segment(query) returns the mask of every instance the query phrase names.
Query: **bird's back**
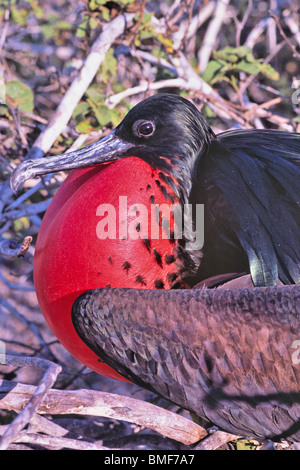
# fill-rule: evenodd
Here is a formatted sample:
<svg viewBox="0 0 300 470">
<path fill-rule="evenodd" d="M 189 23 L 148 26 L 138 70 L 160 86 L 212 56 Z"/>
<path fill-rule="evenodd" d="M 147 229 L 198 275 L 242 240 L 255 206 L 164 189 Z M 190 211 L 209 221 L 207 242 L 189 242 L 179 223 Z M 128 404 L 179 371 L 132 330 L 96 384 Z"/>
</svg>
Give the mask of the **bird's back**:
<svg viewBox="0 0 300 470">
<path fill-rule="evenodd" d="M 212 143 L 210 150 L 200 160 L 197 177 L 197 182 L 193 189 L 192 199 L 205 204 L 205 237 L 203 257 L 198 273 L 198 280 L 223 272 L 251 272 L 255 286 L 275 285 L 279 279 L 285 284 L 300 283 L 300 134 L 266 130 L 238 130 L 221 133 Z"/>
</svg>

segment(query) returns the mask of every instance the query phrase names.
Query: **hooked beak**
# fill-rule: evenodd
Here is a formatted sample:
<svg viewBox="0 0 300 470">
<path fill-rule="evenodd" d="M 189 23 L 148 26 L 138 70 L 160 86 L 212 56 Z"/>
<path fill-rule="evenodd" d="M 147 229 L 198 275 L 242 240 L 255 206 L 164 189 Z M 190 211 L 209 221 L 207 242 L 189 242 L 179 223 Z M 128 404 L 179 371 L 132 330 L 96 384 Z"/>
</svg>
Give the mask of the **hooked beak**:
<svg viewBox="0 0 300 470">
<path fill-rule="evenodd" d="M 99 141 L 79 150 L 55 156 L 33 160 L 28 160 L 21 163 L 14 171 L 10 181 L 12 190 L 16 193 L 22 184 L 26 181 L 37 176 L 55 172 L 91 166 L 116 160 L 122 157 L 126 151 L 134 146 L 116 136 L 116 129 L 110 133 L 110 134 Z"/>
</svg>

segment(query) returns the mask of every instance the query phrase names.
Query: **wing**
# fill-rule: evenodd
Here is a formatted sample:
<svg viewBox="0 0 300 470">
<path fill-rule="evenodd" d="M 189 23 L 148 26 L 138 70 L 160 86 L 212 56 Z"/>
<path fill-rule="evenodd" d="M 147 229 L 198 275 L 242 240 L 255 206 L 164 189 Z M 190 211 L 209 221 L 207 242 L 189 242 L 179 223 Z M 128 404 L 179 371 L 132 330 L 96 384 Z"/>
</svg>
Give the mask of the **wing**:
<svg viewBox="0 0 300 470">
<path fill-rule="evenodd" d="M 199 163 L 199 181 L 206 192 L 204 202 L 212 213 L 207 215 L 208 224 L 219 233 L 213 244 L 219 244 L 229 259 L 243 257 L 242 251 L 247 254 L 251 275 L 256 286 L 276 285 L 278 277 L 285 284 L 300 283 L 300 134 L 263 130 L 240 130 L 222 133 L 218 135 L 209 152 Z M 218 200 L 222 199 L 226 207 L 218 207 L 213 195 L 217 192 Z M 215 207 L 211 207 L 210 199 L 214 201 Z M 228 233 L 229 225 L 234 234 Z M 236 266 L 229 266 L 231 272 Z"/>
<path fill-rule="evenodd" d="M 84 342 L 102 359 L 128 379 L 199 415 L 205 420 L 213 423 L 230 432 L 251 436 L 300 438 L 300 365 L 296 365 L 295 344 L 300 338 L 300 286 L 285 286 L 258 289 L 178 290 L 161 291 L 126 289 L 99 289 L 87 292 L 80 296 L 73 305 L 72 318 L 75 329 Z"/>
</svg>

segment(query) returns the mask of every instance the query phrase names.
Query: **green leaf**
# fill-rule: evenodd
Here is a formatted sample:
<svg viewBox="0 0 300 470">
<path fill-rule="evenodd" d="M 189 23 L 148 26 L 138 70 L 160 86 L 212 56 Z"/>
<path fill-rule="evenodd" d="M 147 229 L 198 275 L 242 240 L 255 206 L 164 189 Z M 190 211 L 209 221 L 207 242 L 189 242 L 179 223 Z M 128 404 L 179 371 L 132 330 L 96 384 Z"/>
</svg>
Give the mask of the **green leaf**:
<svg viewBox="0 0 300 470">
<path fill-rule="evenodd" d="M 23 111 L 31 113 L 33 112 L 34 104 L 34 96 L 31 88 L 20 81 L 15 81 L 14 80 L 6 82 L 6 95 L 7 103 L 11 106 L 18 108 Z"/>
<path fill-rule="evenodd" d="M 239 72 L 244 72 L 251 75 L 256 75 L 261 71 L 261 67 L 259 63 L 257 62 L 250 62 L 252 63 L 246 62 L 244 59 L 236 64 L 236 70 L 241 71 Z"/>
<path fill-rule="evenodd" d="M 105 5 L 107 2 L 107 0 L 90 0 L 89 3 L 89 7 L 91 10 L 95 10 L 100 6 Z"/>
<path fill-rule="evenodd" d="M 41 29 L 44 39 L 46 40 L 54 37 L 54 25 L 52 24 L 43 24 L 41 25 Z"/>
<path fill-rule="evenodd" d="M 88 103 L 84 102 L 80 102 L 76 107 L 73 112 L 72 116 L 75 121 L 75 122 L 79 123 L 85 119 L 86 115 L 90 112 L 91 108 L 91 107 Z"/>
<path fill-rule="evenodd" d="M 103 6 L 101 10 L 103 19 L 108 22 L 109 20 L 110 22 L 110 10 L 107 8 Z"/>
<path fill-rule="evenodd" d="M 11 9 L 11 14 L 13 21 L 23 27 L 25 27 L 26 26 L 27 18 L 29 14 L 29 10 L 18 10 L 17 8 L 13 7 Z"/>
<path fill-rule="evenodd" d="M 95 130 L 95 126 L 93 126 L 90 119 L 86 119 L 86 120 L 80 122 L 76 127 L 76 129 L 79 133 L 84 134 L 88 134 L 93 131 Z"/>
<path fill-rule="evenodd" d="M 210 83 L 213 78 L 220 72 L 225 63 L 224 61 L 215 60 L 211 60 L 208 64 L 202 75 L 202 78 L 208 83 Z"/>
<path fill-rule="evenodd" d="M 76 37 L 80 38 L 84 38 L 86 35 L 87 30 L 89 23 L 89 19 L 88 15 L 85 15 L 81 23 L 78 27 L 76 33 Z"/>
<path fill-rule="evenodd" d="M 241 439 L 236 442 L 237 451 L 238 450 L 256 450 L 259 446 L 260 445 L 258 441 L 254 440 Z"/>
<path fill-rule="evenodd" d="M 214 51 L 213 54 L 213 58 L 223 60 L 230 63 L 234 63 L 238 61 L 239 59 L 243 59 L 247 57 L 247 60 L 251 59 L 252 54 L 250 49 L 246 46 L 241 46 L 237 48 L 235 48 L 227 46 L 223 49 L 218 51 Z"/>
<path fill-rule="evenodd" d="M 97 85 L 92 85 L 86 90 L 85 94 L 91 102 L 91 104 L 97 105 L 103 103 L 103 102 L 105 98 L 105 94 L 101 91 Z"/>
<path fill-rule="evenodd" d="M 22 230 L 28 230 L 30 226 L 30 222 L 28 217 L 22 217 L 13 221 L 13 227 L 16 232 L 18 232 Z"/>
<path fill-rule="evenodd" d="M 55 21 L 55 25 L 54 23 L 56 29 L 68 31 L 73 30 L 74 26 L 69 22 L 64 20 L 58 20 L 60 21 Z"/>
<path fill-rule="evenodd" d="M 268 78 L 272 80 L 279 80 L 279 73 L 269 64 L 261 64 L 260 67 L 260 71 Z"/>
<path fill-rule="evenodd" d="M 110 48 L 107 53 L 105 58 L 101 65 L 100 70 L 100 76 L 102 80 L 103 83 L 108 84 L 109 81 L 112 76 L 115 76 L 117 69 L 117 61 L 113 54 L 114 54 L 114 49 Z"/>
<path fill-rule="evenodd" d="M 95 18 L 91 17 L 89 21 L 89 25 L 91 29 L 92 30 L 96 29 L 99 25 L 98 21 Z"/>
<path fill-rule="evenodd" d="M 120 116 L 117 110 L 108 108 L 107 106 L 102 105 L 98 107 L 93 109 L 96 118 L 100 126 L 103 127 L 111 123 L 114 127 L 118 124 L 120 120 Z"/>
<path fill-rule="evenodd" d="M 4 116 L 8 117 L 8 111 L 7 106 L 3 105 L 0 104 L 0 115 L 1 117 Z"/>
</svg>

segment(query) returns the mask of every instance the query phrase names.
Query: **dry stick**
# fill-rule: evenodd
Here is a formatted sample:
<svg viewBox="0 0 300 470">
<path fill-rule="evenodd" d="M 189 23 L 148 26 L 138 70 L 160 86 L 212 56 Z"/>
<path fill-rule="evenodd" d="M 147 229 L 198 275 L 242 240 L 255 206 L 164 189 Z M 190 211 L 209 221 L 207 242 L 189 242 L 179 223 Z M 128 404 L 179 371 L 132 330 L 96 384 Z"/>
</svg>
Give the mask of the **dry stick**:
<svg viewBox="0 0 300 470">
<path fill-rule="evenodd" d="M 5 299 L 0 296 L 0 305 L 4 307 L 7 310 L 16 318 L 21 322 L 26 325 L 28 329 L 30 329 L 37 339 L 40 345 L 42 346 L 48 357 L 53 358 L 55 358 L 54 357 L 48 345 L 44 340 L 37 325 L 36 325 L 32 322 L 31 322 L 25 317 L 12 305 Z"/>
<path fill-rule="evenodd" d="M 57 377 L 62 369 L 60 366 L 50 361 L 43 359 L 26 357 L 6 356 L 6 366 L 32 366 L 46 370 L 39 384 L 35 389 L 34 392 L 26 405 L 5 431 L 0 441 L 0 450 L 4 450 L 8 448 L 11 443 L 15 440 L 19 433 L 30 421 L 36 412 L 43 400 L 45 396 L 55 382 Z"/>
<path fill-rule="evenodd" d="M 269 63 L 286 44 L 285 40 L 282 41 L 276 45 L 275 49 L 264 59 L 263 64 L 265 64 Z M 241 84 L 241 92 L 243 93 L 252 82 L 255 79 L 256 75 L 249 75 L 243 84 Z"/>
<path fill-rule="evenodd" d="M 283 17 L 286 24 L 290 30 L 298 44 L 300 47 L 300 33 L 299 26 L 295 20 L 293 18 L 289 10 L 287 10 L 287 9 L 283 11 Z"/>
<path fill-rule="evenodd" d="M 35 290 L 34 286 L 33 285 L 29 286 L 18 284 L 11 282 L 5 278 L 5 277 L 0 270 L 0 281 L 5 285 L 11 289 L 14 289 L 22 291 L 30 292 L 30 291 L 34 292 Z"/>
<path fill-rule="evenodd" d="M 270 21 L 271 21 L 271 18 L 267 17 L 269 18 L 265 18 L 258 22 L 248 35 L 244 43 L 244 47 L 245 45 L 251 49 L 253 49 L 259 38 L 263 33 L 268 26 Z"/>
<path fill-rule="evenodd" d="M 176 26 L 176 23 L 179 21 L 186 10 L 186 4 L 180 0 L 176 0 L 171 7 L 166 17 L 166 24 L 167 30 L 173 30 L 174 26 Z M 177 7 L 179 9 L 176 11 Z M 183 5 L 181 4 L 184 3 Z"/>
<path fill-rule="evenodd" d="M 199 12 L 191 18 L 190 17 L 186 20 L 181 18 L 180 17 L 185 13 L 186 9 L 184 6 L 170 22 L 169 18 L 171 17 L 170 13 L 165 20 L 166 25 L 165 26 L 166 31 L 169 29 L 174 31 L 172 35 L 172 39 L 174 44 L 174 48 L 178 51 L 178 46 L 175 44 L 179 44 L 186 33 L 186 40 L 191 39 L 195 37 L 197 31 L 204 22 L 211 16 L 215 9 L 216 3 L 215 1 L 211 1 L 204 6 L 200 5 L 199 8 Z M 180 20 L 176 26 L 178 29 L 178 31 L 171 27 L 178 21 L 179 18 Z M 152 19 L 152 24 L 154 23 L 154 19 Z M 175 3 L 173 1 L 173 6 Z"/>
<path fill-rule="evenodd" d="M 37 433 L 42 433 L 55 438 L 62 437 L 66 436 L 70 431 L 42 416 L 35 413 L 31 419 L 28 428 L 26 432 L 31 435 L 33 434 L 37 435 Z M 0 436 L 4 434 L 4 433 L 9 427 L 9 425 L 0 425 Z M 22 441 L 22 437 L 26 431 L 21 431 L 18 435 L 14 442 L 18 442 Z"/>
<path fill-rule="evenodd" d="M 178 53 L 176 57 L 171 57 L 170 60 L 177 69 L 179 77 L 185 81 L 186 85 L 186 89 L 194 90 L 196 92 L 200 92 L 211 109 L 221 118 L 227 120 L 231 118 L 243 125 L 245 125 L 244 120 L 234 111 L 232 105 L 225 100 L 206 82 L 196 73 L 187 59 L 182 53 Z"/>
<path fill-rule="evenodd" d="M 4 22 L 4 25 L 2 31 L 2 33 L 0 39 L 0 54 L 1 56 L 3 46 L 5 42 L 8 30 L 9 24 L 10 9 L 8 8 L 7 7 L 4 13 L 4 19 L 3 17 Z"/>
<path fill-rule="evenodd" d="M 249 16 L 251 12 L 253 5 L 253 1 L 251 0 L 248 3 L 248 5 L 241 21 L 239 21 L 235 15 L 236 34 L 235 38 L 236 42 L 236 47 L 240 47 L 241 44 L 240 43 L 241 34 L 243 30 Z"/>
<path fill-rule="evenodd" d="M 168 79 L 150 83 L 146 82 L 131 88 L 125 90 L 114 95 L 110 96 L 106 99 L 105 104 L 111 108 L 115 107 L 118 103 L 127 98 L 133 95 L 146 92 L 147 91 L 151 91 L 158 90 L 162 88 L 170 88 L 172 87 L 186 89 L 190 89 L 189 85 L 184 79 L 180 78 L 175 78 L 173 79 Z"/>
<path fill-rule="evenodd" d="M 206 430 L 197 424 L 181 416 L 146 402 L 128 397 L 92 390 L 81 389 L 79 390 L 61 390 L 51 389 L 43 398 L 37 411 L 39 414 L 52 414 L 56 415 L 75 414 L 105 417 L 126 421 L 147 427 L 167 437 L 178 441 L 188 445 L 195 443 L 204 438 L 207 434 Z M 28 401 L 30 397 L 35 391 L 35 387 L 30 385 L 12 383 L 8 381 L 4 380 L 0 383 L 0 408 L 18 412 Z"/>
<path fill-rule="evenodd" d="M 13 258 L 17 257 L 24 256 L 28 250 L 32 241 L 32 237 L 30 236 L 26 236 L 28 237 L 25 237 L 22 243 L 16 242 L 17 241 L 7 239 L 3 237 L 0 237 L 0 255 L 4 256 L 8 258 Z"/>
<path fill-rule="evenodd" d="M 300 53 L 297 51 L 295 46 L 286 35 L 283 30 L 281 26 L 280 22 L 278 18 L 275 14 L 271 13 L 272 18 L 275 20 L 277 26 L 282 37 L 286 42 L 289 47 L 293 53 L 293 56 L 299 58 L 300 58 Z"/>
<path fill-rule="evenodd" d="M 218 35 L 223 22 L 226 17 L 226 10 L 230 0 L 219 0 L 216 7 L 214 17 L 210 23 L 206 31 L 203 41 L 202 46 L 198 54 L 199 68 L 199 72 L 203 73 L 207 65 L 212 52 L 215 45 L 216 39 Z"/>
<path fill-rule="evenodd" d="M 88 55 L 82 68 L 78 73 L 63 98 L 45 130 L 40 134 L 26 158 L 36 158 L 40 157 L 45 153 L 49 151 L 55 141 L 59 136 L 66 126 L 71 117 L 73 112 L 79 101 L 94 78 L 101 64 L 105 58 L 107 52 L 116 38 L 124 32 L 128 24 L 130 24 L 134 17 L 134 13 L 127 13 L 117 17 L 109 23 L 105 25 L 101 33 L 95 41 Z"/>
<path fill-rule="evenodd" d="M 21 432 L 15 442 L 18 443 L 24 443 L 33 444 L 49 448 L 56 449 L 60 449 L 65 448 L 77 450 L 105 450 L 112 451 L 115 449 L 105 447 L 100 444 L 96 443 L 91 443 L 86 441 L 74 439 L 59 437 L 55 437 L 34 433 Z"/>
<path fill-rule="evenodd" d="M 177 48 L 177 50 L 182 50 L 184 45 L 186 42 L 189 31 L 191 25 L 193 9 L 195 2 L 195 0 L 189 0 L 189 2 L 187 5 L 188 15 L 188 19 L 184 26 L 185 26 L 185 30 L 182 36 L 179 44 Z"/>
<path fill-rule="evenodd" d="M 14 441 L 15 444 L 20 443 L 32 444 L 54 449 L 59 449 L 66 448 L 78 450 L 115 450 L 111 448 L 107 448 L 96 442 L 92 443 L 77 439 L 73 439 L 64 437 L 69 431 L 36 414 L 32 419 L 30 425 L 30 429 L 20 432 Z M 0 426 L 0 436 L 8 429 L 9 425 Z M 40 425 L 35 426 L 38 417 L 41 420 Z M 34 426 L 31 425 L 34 421 Z"/>
<path fill-rule="evenodd" d="M 28 430 L 20 432 L 14 441 L 14 443 L 25 443 L 43 446 L 47 448 L 58 449 L 66 448 L 80 450 L 112 450 L 114 449 L 109 449 L 96 442 L 92 443 L 77 439 L 72 439 L 64 437 L 70 432 L 68 430 L 57 424 L 39 415 L 35 414 L 31 419 Z M 8 429 L 9 425 L 0 426 L 0 436 Z"/>
<path fill-rule="evenodd" d="M 69 432 L 69 430 L 64 428 L 58 424 L 38 414 L 35 414 L 32 418 L 29 425 L 28 430 L 31 433 L 35 433 L 42 432 L 42 433 L 50 435 L 54 437 L 62 437 L 66 436 Z"/>
<path fill-rule="evenodd" d="M 164 88 L 169 88 L 174 87 L 201 93 L 206 99 L 209 105 L 220 118 L 228 120 L 231 117 L 241 124 L 245 122 L 234 112 L 229 103 L 218 95 L 209 84 L 204 81 L 193 69 L 183 54 L 178 54 L 176 58 L 172 57 L 173 66 L 176 70 L 178 74 L 178 78 L 163 80 L 151 83 L 146 82 L 134 87 L 125 90 L 119 93 L 109 96 L 106 100 L 104 104 L 111 108 L 115 107 L 120 101 L 134 95 L 148 91 L 152 91 Z M 147 56 L 143 58 L 147 60 Z"/>
<path fill-rule="evenodd" d="M 195 447 L 194 446 L 194 450 L 215 450 L 227 443 L 238 439 L 241 437 L 232 434 L 221 431 L 215 431 L 206 438 Z"/>
<path fill-rule="evenodd" d="M 216 1 L 211 1 L 205 5 L 200 7 L 199 9 L 199 13 L 192 18 L 190 26 L 188 31 L 187 38 L 188 39 L 189 39 L 195 35 L 197 31 L 200 27 L 212 14 L 215 9 L 216 5 Z"/>
<path fill-rule="evenodd" d="M 25 216 L 26 217 L 37 214 L 42 213 L 47 209 L 52 199 L 48 199 L 48 200 L 21 206 L 21 208 L 19 209 L 15 209 L 8 212 L 4 212 L 3 215 L 3 219 L 4 221 L 9 220 L 15 220 Z"/>
<path fill-rule="evenodd" d="M 130 49 L 130 53 L 132 57 L 136 57 L 137 59 L 141 59 L 147 61 L 152 64 L 159 67 L 162 67 L 170 71 L 175 76 L 177 76 L 177 70 L 173 67 L 171 63 L 170 63 L 165 59 L 156 57 L 151 54 L 151 53 L 139 50 Z"/>
</svg>

